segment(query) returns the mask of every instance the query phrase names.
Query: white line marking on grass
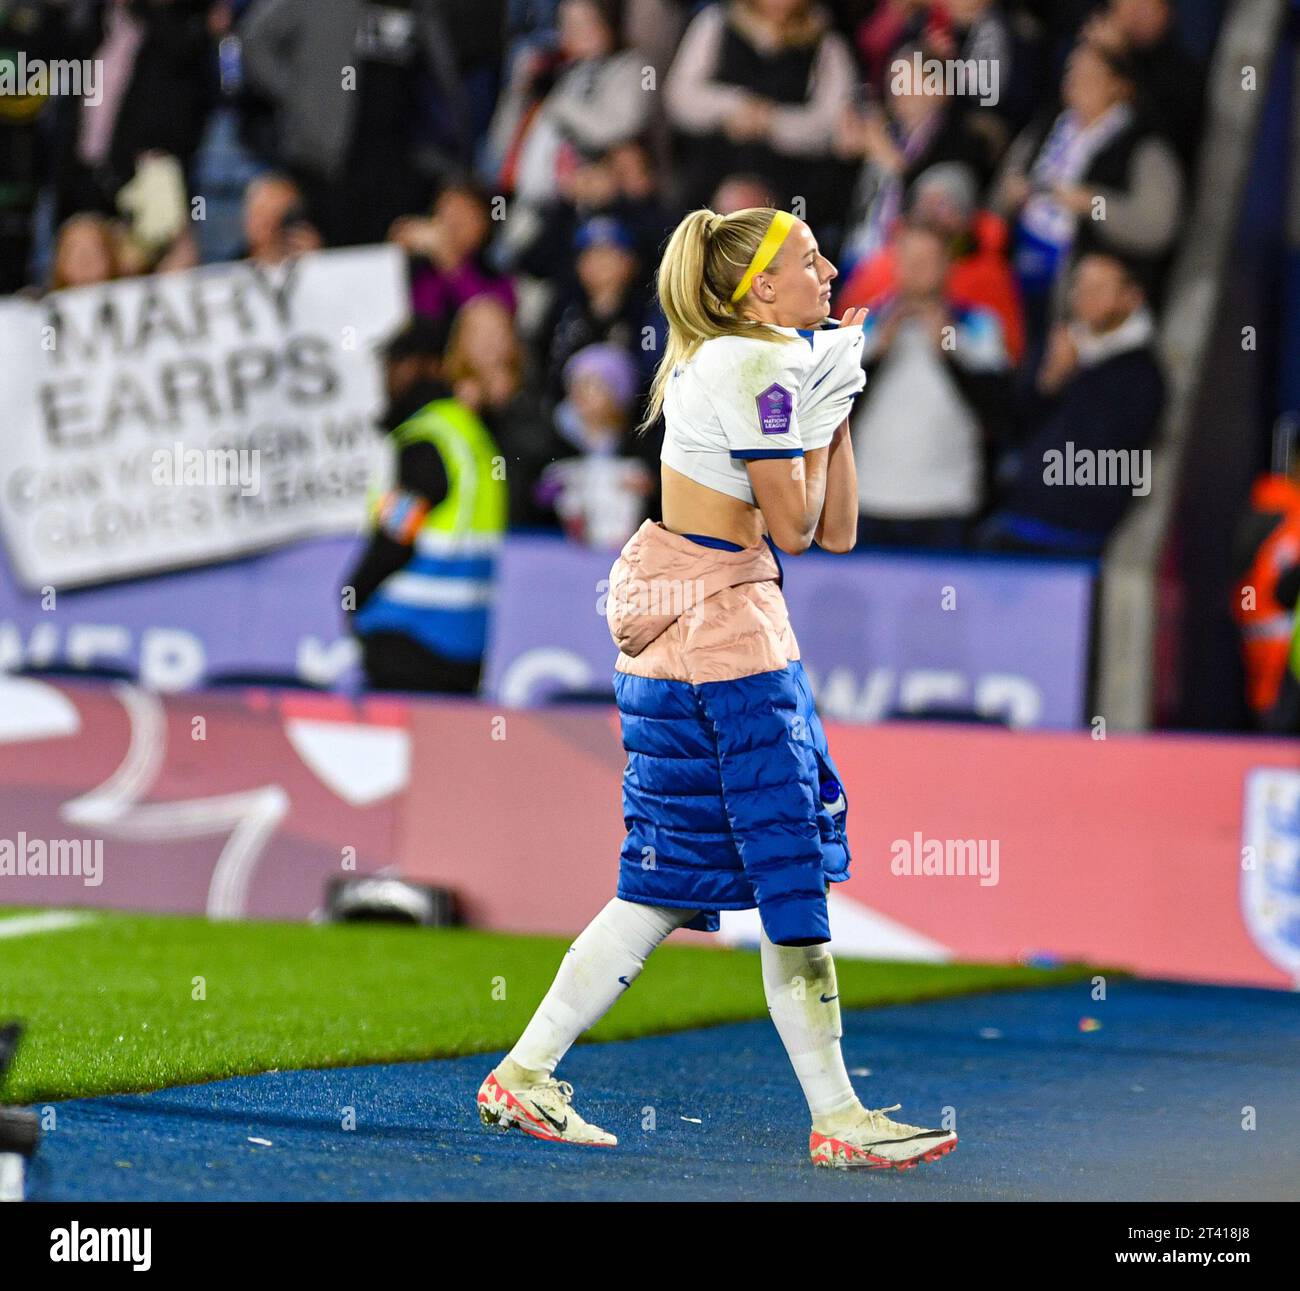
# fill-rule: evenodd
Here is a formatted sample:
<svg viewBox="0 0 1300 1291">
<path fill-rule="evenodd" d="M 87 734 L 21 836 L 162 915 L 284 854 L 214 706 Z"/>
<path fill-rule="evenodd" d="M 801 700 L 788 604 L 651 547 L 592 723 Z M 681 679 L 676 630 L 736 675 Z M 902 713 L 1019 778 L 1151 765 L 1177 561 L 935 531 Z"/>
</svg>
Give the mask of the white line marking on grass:
<svg viewBox="0 0 1300 1291">
<path fill-rule="evenodd" d="M 61 931 L 90 922 L 93 917 L 86 914 L 64 911 L 51 911 L 38 914 L 0 918 L 0 939 L 19 937 L 34 934 Z"/>
</svg>

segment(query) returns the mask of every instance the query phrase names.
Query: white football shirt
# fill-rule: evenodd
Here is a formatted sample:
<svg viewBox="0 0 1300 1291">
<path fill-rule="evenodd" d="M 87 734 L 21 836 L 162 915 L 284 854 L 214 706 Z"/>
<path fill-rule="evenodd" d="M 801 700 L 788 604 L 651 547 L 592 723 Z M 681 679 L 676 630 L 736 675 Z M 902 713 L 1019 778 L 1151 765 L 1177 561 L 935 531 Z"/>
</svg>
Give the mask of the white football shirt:
<svg viewBox="0 0 1300 1291">
<path fill-rule="evenodd" d="M 781 342 L 738 336 L 715 337 L 703 343 L 689 361 L 676 367 L 666 386 L 664 401 L 665 431 L 660 460 L 694 481 L 755 505 L 746 463 L 754 459 L 803 456 L 805 449 L 824 447 L 866 380 L 861 361 L 863 328 L 815 330 L 773 326 L 776 331 L 797 339 Z"/>
</svg>

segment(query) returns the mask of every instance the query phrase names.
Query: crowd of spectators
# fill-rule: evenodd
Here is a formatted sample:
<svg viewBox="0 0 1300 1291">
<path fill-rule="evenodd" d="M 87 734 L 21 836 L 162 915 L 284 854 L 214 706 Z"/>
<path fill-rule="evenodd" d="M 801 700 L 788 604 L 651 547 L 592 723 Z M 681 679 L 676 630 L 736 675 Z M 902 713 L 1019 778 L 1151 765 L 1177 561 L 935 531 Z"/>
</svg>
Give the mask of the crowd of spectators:
<svg viewBox="0 0 1300 1291">
<path fill-rule="evenodd" d="M 0 8 L 0 45 L 45 58 L 96 58 L 104 69 L 99 103 L 55 98 L 0 100 L 0 292 L 43 291 L 245 257 L 269 263 L 320 248 L 392 241 L 409 257 L 412 312 L 438 330 L 447 385 L 486 423 L 507 461 L 512 527 L 555 527 L 584 542 L 616 548 L 658 504 L 657 435 L 633 436 L 665 332 L 652 287 L 659 250 L 678 218 L 701 203 L 723 212 L 769 203 L 805 217 L 838 269 L 832 311 L 867 305 L 869 383 L 853 414 L 865 541 L 874 544 L 1096 554 L 1124 512 L 1127 486 L 1051 487 L 1043 463 L 1054 452 L 1144 451 L 1155 440 L 1165 394 L 1152 341 L 1201 137 L 1204 68 L 1181 44 L 1172 0 L 940 0 L 12 0 Z"/>
</svg>

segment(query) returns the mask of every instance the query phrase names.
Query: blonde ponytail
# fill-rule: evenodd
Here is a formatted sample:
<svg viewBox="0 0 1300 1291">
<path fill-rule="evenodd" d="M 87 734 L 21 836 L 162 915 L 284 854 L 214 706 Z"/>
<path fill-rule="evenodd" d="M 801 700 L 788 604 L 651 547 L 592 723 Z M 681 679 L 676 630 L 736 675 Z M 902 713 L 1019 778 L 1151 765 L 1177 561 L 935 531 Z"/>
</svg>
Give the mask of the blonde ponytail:
<svg viewBox="0 0 1300 1291">
<path fill-rule="evenodd" d="M 666 384 L 677 366 L 690 359 L 704 341 L 721 336 L 736 335 L 779 342 L 797 340 L 765 324 L 742 317 L 738 312 L 746 297 L 733 305 L 731 299 L 777 213 L 772 207 L 744 208 L 725 217 L 704 207 L 688 214 L 674 230 L 663 253 L 656 279 L 658 297 L 669 327 L 666 348 L 652 381 L 646 418 L 635 428 L 642 435 L 661 415 Z"/>
</svg>

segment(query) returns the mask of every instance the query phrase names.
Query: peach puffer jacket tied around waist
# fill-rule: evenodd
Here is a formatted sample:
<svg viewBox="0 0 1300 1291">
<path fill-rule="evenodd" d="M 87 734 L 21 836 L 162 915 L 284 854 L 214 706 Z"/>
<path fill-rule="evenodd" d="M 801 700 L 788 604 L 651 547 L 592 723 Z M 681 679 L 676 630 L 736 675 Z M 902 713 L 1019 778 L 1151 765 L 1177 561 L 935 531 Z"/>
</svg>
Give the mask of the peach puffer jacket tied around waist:
<svg viewBox="0 0 1300 1291">
<path fill-rule="evenodd" d="M 623 782 L 623 811 L 628 834 L 622 849 L 618 895 L 626 900 L 702 911 L 691 927 L 716 932 L 719 910 L 758 908 L 766 934 L 776 944 L 809 944 L 830 940 L 825 885 L 848 878 L 850 858 L 845 831 L 847 805 L 840 776 L 830 756 L 781 591 L 782 570 L 769 543 L 736 551 L 708 547 L 647 520 L 626 544 L 611 571 L 605 614 L 619 654 L 615 670 L 615 691 L 627 761 Z"/>
</svg>

